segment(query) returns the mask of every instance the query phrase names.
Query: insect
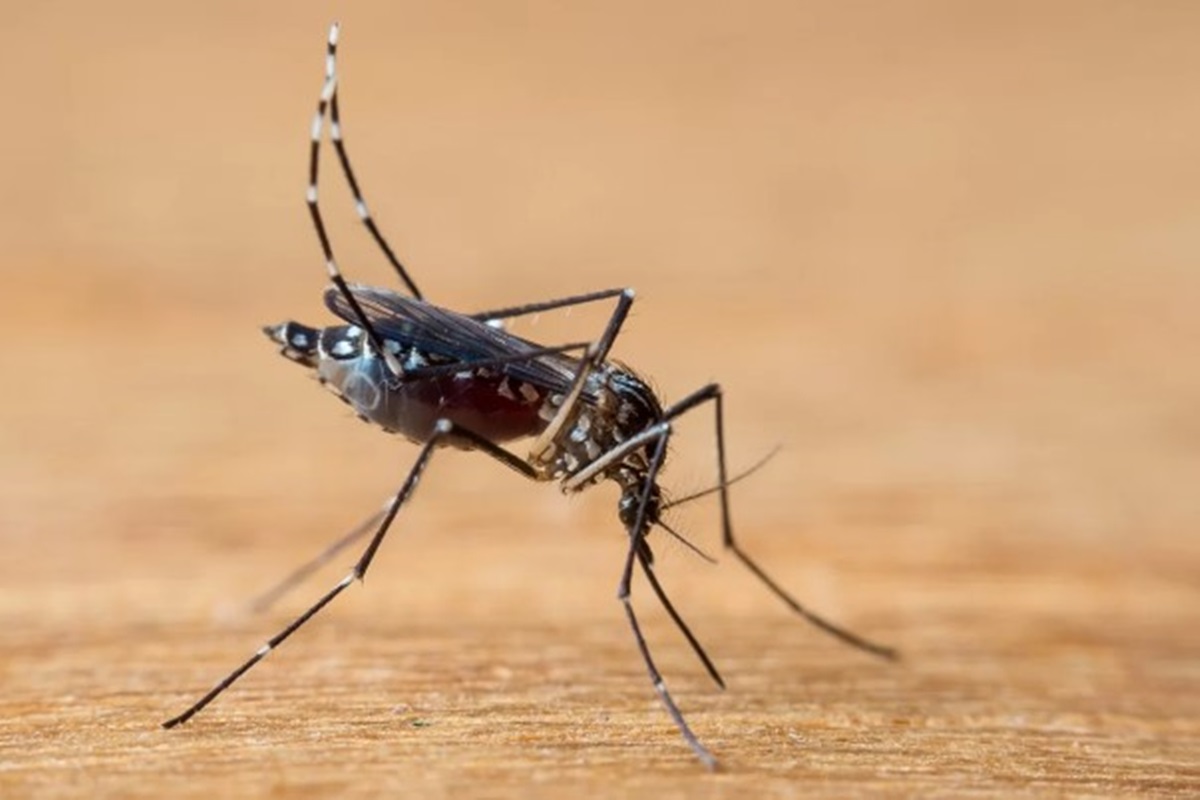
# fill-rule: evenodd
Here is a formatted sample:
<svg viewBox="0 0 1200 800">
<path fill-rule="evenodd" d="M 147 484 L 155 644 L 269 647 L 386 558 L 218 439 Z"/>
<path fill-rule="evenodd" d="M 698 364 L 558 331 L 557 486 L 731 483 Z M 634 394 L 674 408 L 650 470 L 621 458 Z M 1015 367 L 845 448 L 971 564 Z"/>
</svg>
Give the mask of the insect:
<svg viewBox="0 0 1200 800">
<path fill-rule="evenodd" d="M 325 304 L 344 323 L 316 329 L 293 321 L 263 328 L 284 357 L 308 369 L 364 420 L 416 443 L 421 448 L 404 482 L 385 507 L 277 588 L 282 591 L 342 547 L 371 533 L 369 542 L 348 575 L 182 713 L 162 724 L 172 729 L 193 717 L 366 573 L 400 509 L 412 496 L 423 472 L 439 448 L 449 446 L 478 451 L 534 481 L 557 481 L 564 492 L 576 492 L 606 480 L 619 485 L 618 516 L 629 540 L 618 583 L 618 596 L 654 689 L 686 743 L 705 766 L 715 768 L 717 761 L 690 728 L 655 664 L 631 601 L 633 572 L 639 571 L 716 684 L 724 689 L 722 677 L 669 598 L 657 576 L 648 537 L 656 526 L 685 542 L 662 518 L 668 508 L 709 492 L 718 494 L 723 546 L 784 603 L 813 625 L 857 648 L 885 658 L 896 658 L 894 651 L 861 638 L 807 610 L 767 574 L 734 539 L 729 497 L 730 478 L 726 468 L 722 394 L 718 383 L 707 384 L 668 406 L 630 369 L 608 358 L 635 297 L 631 289 L 614 289 L 470 314 L 457 313 L 428 302 L 382 235 L 367 208 L 343 140 L 338 101 L 337 47 L 339 28 L 334 23 L 328 36 L 324 80 L 311 130 L 307 203 L 332 285 L 325 291 Z M 321 144 L 327 119 L 332 144 L 361 219 L 409 294 L 347 282 L 337 265 L 318 202 L 318 174 Z M 718 480 L 713 488 L 673 502 L 666 500 L 658 482 L 676 420 L 706 404 L 714 409 Z M 615 307 L 599 337 L 593 341 L 546 347 L 508 333 L 502 324 L 512 317 L 614 299 Z M 527 456 L 517 456 L 505 443 L 530 439 Z"/>
</svg>

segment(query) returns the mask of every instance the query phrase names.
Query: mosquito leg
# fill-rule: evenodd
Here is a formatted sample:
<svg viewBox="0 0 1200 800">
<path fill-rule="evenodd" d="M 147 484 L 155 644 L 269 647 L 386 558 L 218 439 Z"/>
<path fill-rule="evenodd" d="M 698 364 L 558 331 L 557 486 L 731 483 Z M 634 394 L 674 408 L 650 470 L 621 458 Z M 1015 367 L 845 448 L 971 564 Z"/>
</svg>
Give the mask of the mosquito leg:
<svg viewBox="0 0 1200 800">
<path fill-rule="evenodd" d="M 372 539 L 351 571 L 328 592 L 307 610 L 269 640 L 249 658 L 215 685 L 211 690 L 181 714 L 163 723 L 163 727 L 172 728 L 185 722 L 208 705 L 255 665 L 318 613 L 352 583 L 363 578 L 399 509 L 414 490 L 422 473 L 425 469 L 441 436 L 435 434 L 423 447 L 408 476 L 383 515 Z"/>
<path fill-rule="evenodd" d="M 376 554 L 401 507 L 413 493 L 436 448 L 450 439 L 465 440 L 506 465 L 531 478 L 539 477 L 535 470 L 515 456 L 480 436 L 444 420 L 440 420 L 430 438 L 423 446 L 406 479 L 382 515 L 373 537 L 350 572 L 329 591 L 288 625 L 272 637 L 249 658 L 217 683 L 212 689 L 182 713 L 164 722 L 162 727 L 170 729 L 184 723 L 207 706 L 241 677 L 329 604 L 351 584 L 364 578 Z"/>
<path fill-rule="evenodd" d="M 328 276 L 353 311 L 355 319 L 366 334 L 373 348 L 386 362 L 393 375 L 400 375 L 402 371 L 394 355 L 383 347 L 383 341 L 349 288 L 346 281 L 337 265 L 318 201 L 318 183 L 320 144 L 327 109 L 335 96 L 337 86 L 336 65 L 336 52 L 339 30 L 339 26 L 335 23 L 330 29 L 327 46 L 325 69 L 325 79 L 312 123 L 309 162 L 309 179 L 306 194 L 306 202 L 322 250 Z"/>
<path fill-rule="evenodd" d="M 281 598 L 331 560 L 346 548 L 376 529 L 391 503 L 391 499 L 379 510 L 361 522 L 345 534 L 329 545 L 319 554 L 295 569 L 275 585 L 255 598 L 250 604 L 250 609 L 257 614 L 267 610 Z"/>
<path fill-rule="evenodd" d="M 654 571 L 648 548 L 643 546 L 652 521 L 648 512 L 650 495 L 664 462 L 671 431 L 667 429 L 659 438 L 655 444 L 648 472 L 642 483 L 633 527 L 629 531 L 631 539 L 635 541 L 636 558 L 647 580 L 658 599 L 718 687 L 725 690 L 724 681 L 705 649 L 679 614 L 660 583 Z M 627 584 L 631 581 L 632 561 L 626 564 L 627 572 L 622 574 L 622 580 Z"/>
<path fill-rule="evenodd" d="M 651 564 L 644 551 L 639 550 L 637 558 L 641 568 L 658 599 L 676 626 L 688 641 L 690 646 L 705 668 L 711 678 L 720 689 L 724 690 L 726 685 L 722 677 L 703 646 L 698 640 L 675 608 L 658 579 Z"/>
<path fill-rule="evenodd" d="M 704 765 L 711 770 L 716 769 L 717 761 L 698 739 L 690 728 L 667 688 L 663 679 L 654 662 L 628 596 L 620 598 L 640 652 L 655 690 L 688 745 Z"/>
<path fill-rule="evenodd" d="M 354 197 L 356 211 L 360 219 L 384 254 L 390 264 L 414 298 L 419 300 L 424 299 L 422 294 L 404 266 L 378 228 L 370 213 L 351 165 L 344 143 L 339 111 L 338 95 L 336 89 L 330 101 L 330 139 L 341 164 L 343 173 Z"/>
<path fill-rule="evenodd" d="M 361 522 L 341 537 L 329 545 L 319 554 L 295 569 L 276 584 L 253 599 L 249 605 L 250 610 L 255 613 L 265 612 L 279 600 L 352 544 L 372 532 L 386 512 L 388 506 L 386 503 L 383 508 Z M 526 471 L 518 469 L 523 475 L 527 475 Z"/>
<path fill-rule="evenodd" d="M 618 302 L 600 338 L 596 344 L 596 351 L 593 359 L 595 364 L 599 365 L 605 361 L 627 317 L 633 302 L 635 294 L 633 289 L 627 288 L 622 290 L 618 296 Z"/>
<path fill-rule="evenodd" d="M 416 299 L 425 299 L 409 273 L 377 226 L 370 212 L 350 161 L 344 141 L 340 112 L 338 92 L 335 86 L 329 100 L 330 138 L 340 163 L 345 178 L 354 198 L 356 213 L 402 282 Z M 484 320 L 494 320 L 606 299 L 620 294 L 623 290 L 611 289 L 582 295 L 475 314 L 474 318 Z M 336 50 L 332 49 L 329 54 L 332 64 L 331 69 L 336 76 Z"/>
<path fill-rule="evenodd" d="M 618 587 L 618 598 L 622 604 L 639 650 L 650 677 L 654 689 L 685 741 L 700 761 L 710 770 L 716 770 L 717 761 L 710 751 L 700 742 L 672 697 L 660 672 L 656 666 L 636 616 L 631 600 L 631 584 L 634 561 L 639 560 L 652 586 L 656 585 L 641 546 L 644 535 L 646 505 L 648 500 L 650 484 L 647 480 L 637 518 L 641 526 L 629 530 L 630 544 Z M 667 437 L 662 436 L 656 449 L 656 460 L 661 464 Z M 703 657 L 710 672 L 720 682 L 707 657 Z M 665 595 L 658 586 L 659 599 L 664 601 Z M 689 634 L 689 641 L 694 641 L 684 625 L 683 630 Z M 678 623 L 682 624 L 677 615 L 671 614 Z M 673 611 L 673 607 L 667 603 L 668 610 Z"/>
<path fill-rule="evenodd" d="M 728 550 L 773 593 L 795 612 L 811 624 L 832 636 L 856 648 L 876 656 L 891 660 L 899 659 L 898 653 L 892 648 L 874 643 L 831 622 L 804 607 L 761 568 L 740 546 L 735 539 L 731 519 L 725 449 L 722 396 L 720 386 L 714 383 L 699 389 L 664 410 L 664 420 L 670 420 L 678 417 L 706 402 L 713 402 L 715 409 L 715 425 L 718 461 L 718 492 L 720 499 L 723 545 Z"/>
<path fill-rule="evenodd" d="M 493 310 L 474 313 L 470 315 L 473 319 L 484 321 L 496 320 L 526 315 L 543 311 L 586 304 L 618 296 L 629 290 L 625 289 L 615 288 L 550 300 Z"/>
</svg>

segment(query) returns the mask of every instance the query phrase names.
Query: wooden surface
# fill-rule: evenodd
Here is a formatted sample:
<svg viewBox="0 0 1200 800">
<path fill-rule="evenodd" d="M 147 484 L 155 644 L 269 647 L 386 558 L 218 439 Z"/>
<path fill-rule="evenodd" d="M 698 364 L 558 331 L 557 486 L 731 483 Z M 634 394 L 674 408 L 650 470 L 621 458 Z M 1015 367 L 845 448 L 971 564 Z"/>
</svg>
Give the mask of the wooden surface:
<svg viewBox="0 0 1200 800">
<path fill-rule="evenodd" d="M 704 774 L 657 705 L 614 597 L 623 546 L 610 488 L 567 499 L 467 453 L 439 456 L 366 580 L 187 727 L 158 729 L 340 575 L 349 555 L 269 613 L 255 617 L 244 603 L 376 506 L 408 467 L 415 449 L 358 423 L 262 340 L 256 326 L 290 317 L 320 323 L 323 271 L 303 207 L 305 141 L 331 7 L 306 2 L 278 8 L 128 3 L 31 5 L 6 13 L 6 114 L 0 194 L 4 286 L 0 298 L 0 796 L 560 796 L 571 788 L 596 796 L 1194 796 L 1200 792 L 1200 110 L 1200 11 L 1194 3 L 751 3 L 735 14 L 722 3 L 448 4 L 358 4 L 343 14 L 346 133 L 375 210 L 432 299 L 468 310 L 627 284 L 640 290 L 634 316 L 616 351 L 674 399 L 711 378 L 725 383 L 731 461 L 746 467 L 779 442 L 782 453 L 735 492 L 735 520 L 744 543 L 813 608 L 904 651 L 901 665 L 876 664 L 797 621 L 732 562 L 713 567 L 660 540 L 662 578 L 729 680 L 718 693 L 638 585 L 652 643 L 684 711 L 725 769 Z M 324 193 L 343 266 L 362 281 L 389 279 L 334 183 Z M 710 422 L 697 418 L 675 445 L 667 483 L 681 493 L 712 482 Z M 588 337 L 601 318 L 581 313 L 526 324 L 520 332 L 546 340 Z M 718 551 L 713 507 L 698 502 L 675 520 L 704 547 Z"/>
</svg>

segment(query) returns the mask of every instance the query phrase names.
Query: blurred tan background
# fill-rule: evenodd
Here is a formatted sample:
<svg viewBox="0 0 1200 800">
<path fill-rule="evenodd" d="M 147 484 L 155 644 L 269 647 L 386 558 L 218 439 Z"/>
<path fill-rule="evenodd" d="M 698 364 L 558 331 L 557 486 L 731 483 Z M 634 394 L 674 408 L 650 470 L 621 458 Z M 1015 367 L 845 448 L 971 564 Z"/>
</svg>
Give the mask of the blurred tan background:
<svg viewBox="0 0 1200 800">
<path fill-rule="evenodd" d="M 1200 790 L 1200 318 L 1199 7 L 1191 3 L 614 3 L 27 4 L 4 9 L 7 112 L 0 147 L 0 375 L 0 794 L 426 792 L 555 795 L 568 783 L 597 792 L 720 793 L 1186 795 Z M 366 581 L 183 731 L 156 729 L 339 576 L 350 555 L 266 616 L 246 615 L 244 603 L 371 510 L 401 480 L 415 449 L 362 425 L 271 350 L 256 326 L 289 318 L 322 323 L 323 268 L 303 204 L 308 123 L 320 85 L 325 28 L 342 20 L 342 100 L 347 139 L 374 212 L 431 300 L 464 311 L 631 284 L 640 298 L 615 354 L 652 378 L 668 401 L 713 378 L 726 386 L 730 457 L 736 470 L 782 443 L 782 453 L 734 493 L 741 539 L 812 607 L 906 653 L 901 666 L 876 664 L 795 621 L 731 562 L 715 569 L 662 541 L 662 577 L 725 673 L 731 689 L 717 694 L 646 597 L 641 604 L 676 698 L 728 772 L 703 776 L 654 699 L 613 596 L 623 549 L 610 488 L 567 499 L 468 453 L 439 456 Z M 359 281 L 391 281 L 330 168 L 322 196 L 343 269 Z M 701 415 L 678 438 L 667 483 L 682 493 L 713 481 L 710 421 Z M 581 313 L 523 323 L 520 333 L 549 341 L 591 336 L 604 314 Z M 704 548 L 719 550 L 713 506 L 697 503 L 677 520 Z"/>
</svg>

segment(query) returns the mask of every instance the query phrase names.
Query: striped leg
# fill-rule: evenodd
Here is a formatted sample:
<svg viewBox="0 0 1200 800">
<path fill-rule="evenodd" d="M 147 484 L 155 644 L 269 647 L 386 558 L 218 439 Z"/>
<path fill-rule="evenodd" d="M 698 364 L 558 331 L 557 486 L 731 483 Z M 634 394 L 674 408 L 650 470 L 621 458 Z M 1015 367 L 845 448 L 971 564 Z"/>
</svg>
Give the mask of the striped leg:
<svg viewBox="0 0 1200 800">
<path fill-rule="evenodd" d="M 634 524 L 629 530 L 630 545 L 618 587 L 618 595 L 654 689 L 685 741 L 700 761 L 710 770 L 716 770 L 717 760 L 693 732 L 675 701 L 654 661 L 632 605 L 631 592 L 633 566 L 636 560 L 656 594 L 719 686 L 724 689 L 724 683 L 704 650 L 675 611 L 658 581 L 643 543 L 651 522 L 647 511 L 651 492 L 664 461 L 671 430 L 669 426 L 663 425 L 659 430 L 655 443 L 649 471 L 642 485 Z"/>
<path fill-rule="evenodd" d="M 330 136 L 332 144 L 338 156 L 343 172 L 354 198 L 356 212 L 395 272 L 415 299 L 424 299 L 422 294 L 404 266 L 378 228 L 369 210 L 351 165 L 344 143 L 339 111 L 338 96 L 336 88 L 330 100 Z"/>
<path fill-rule="evenodd" d="M 349 288 L 336 262 L 329 237 L 322 216 L 318 200 L 318 185 L 320 142 L 327 110 L 335 95 L 337 86 L 336 56 L 339 28 L 336 22 L 330 29 L 327 46 L 325 66 L 325 78 L 310 131 L 309 181 L 306 193 L 306 200 L 322 251 L 328 276 L 352 310 L 359 325 L 364 331 L 376 353 L 383 359 L 394 376 L 402 375 L 402 369 L 394 354 L 385 349 L 382 338 L 376 330 Z"/>
<path fill-rule="evenodd" d="M 162 723 L 164 728 L 173 728 L 187 721 L 211 703 L 240 678 L 328 605 L 349 586 L 364 577 L 402 505 L 411 497 L 436 448 L 453 440 L 464 441 L 527 477 L 536 479 L 537 473 L 522 460 L 484 438 L 446 420 L 437 422 L 434 433 L 422 448 L 406 479 L 383 514 L 373 537 L 350 572 L 330 590 L 292 622 L 272 637 L 249 658 L 222 679 L 206 694 L 180 714 Z"/>
<path fill-rule="evenodd" d="M 797 614 L 814 626 L 849 645 L 876 656 L 890 660 L 896 660 L 899 654 L 892 648 L 871 642 L 827 620 L 803 606 L 763 570 L 761 566 L 744 551 L 734 538 L 728 489 L 731 482 L 727 475 L 724 434 L 722 395 L 719 384 L 713 383 L 701 388 L 664 410 L 664 421 L 675 419 L 707 402 L 713 402 L 715 409 L 715 427 L 718 463 L 718 481 L 717 490 L 720 501 L 723 545 L 762 583 Z"/>
</svg>

